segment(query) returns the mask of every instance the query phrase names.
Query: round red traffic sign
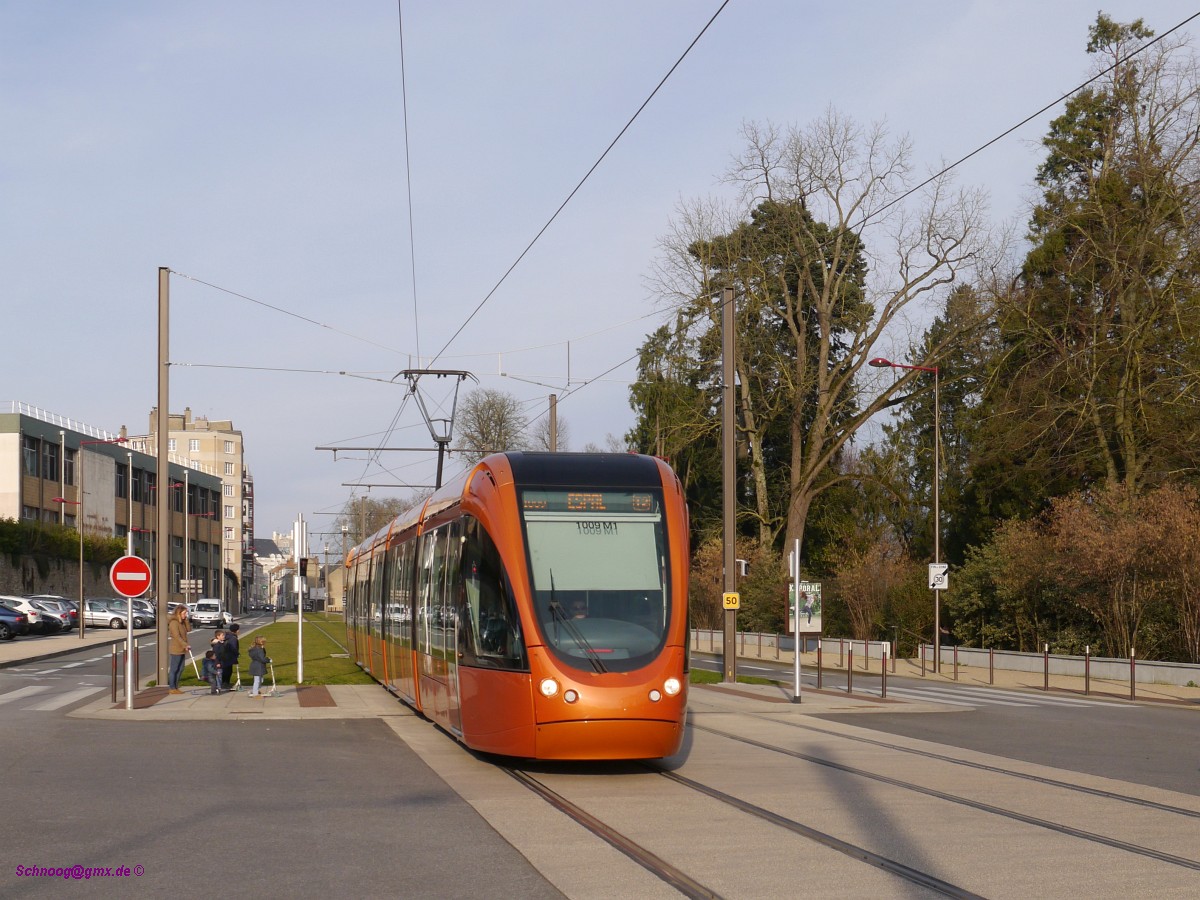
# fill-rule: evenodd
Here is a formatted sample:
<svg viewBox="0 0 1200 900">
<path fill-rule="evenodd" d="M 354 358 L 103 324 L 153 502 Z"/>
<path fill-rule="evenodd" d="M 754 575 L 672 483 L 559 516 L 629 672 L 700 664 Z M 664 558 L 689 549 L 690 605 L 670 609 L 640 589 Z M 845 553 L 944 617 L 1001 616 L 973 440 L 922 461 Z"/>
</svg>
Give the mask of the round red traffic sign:
<svg viewBox="0 0 1200 900">
<path fill-rule="evenodd" d="M 113 563 L 110 572 L 110 581 L 114 589 L 123 596 L 132 598 L 140 596 L 149 590 L 151 583 L 151 569 L 149 563 L 144 559 L 134 556 L 123 556 Z"/>
</svg>

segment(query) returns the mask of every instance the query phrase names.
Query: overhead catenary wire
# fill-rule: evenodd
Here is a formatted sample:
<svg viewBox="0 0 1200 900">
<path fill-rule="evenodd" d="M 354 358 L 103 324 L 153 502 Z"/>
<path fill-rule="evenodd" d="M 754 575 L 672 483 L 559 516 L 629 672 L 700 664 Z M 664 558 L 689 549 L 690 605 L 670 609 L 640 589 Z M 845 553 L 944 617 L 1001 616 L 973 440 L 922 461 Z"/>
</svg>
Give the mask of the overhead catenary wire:
<svg viewBox="0 0 1200 900">
<path fill-rule="evenodd" d="M 439 360 L 446 350 L 489 301 L 588 180 L 612 150 L 715 21 L 731 0 L 724 0 L 719 7 L 622 128 L 554 212 L 488 292 L 434 356 L 431 361 Z"/>
<path fill-rule="evenodd" d="M 400 53 L 401 89 L 406 185 L 412 298 L 413 312 L 414 342 L 417 358 L 420 359 L 420 334 L 418 306 L 413 201 L 407 96 L 402 0 L 397 0 L 398 24 Z"/>
</svg>

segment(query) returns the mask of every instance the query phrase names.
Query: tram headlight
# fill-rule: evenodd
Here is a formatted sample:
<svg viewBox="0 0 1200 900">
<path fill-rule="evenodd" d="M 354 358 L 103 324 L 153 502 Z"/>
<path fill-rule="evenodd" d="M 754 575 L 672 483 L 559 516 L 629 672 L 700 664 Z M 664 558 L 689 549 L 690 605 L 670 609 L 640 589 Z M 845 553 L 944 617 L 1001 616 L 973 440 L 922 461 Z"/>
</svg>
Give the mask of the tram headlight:
<svg viewBox="0 0 1200 900">
<path fill-rule="evenodd" d="M 681 690 L 682 685 L 679 679 L 674 677 L 670 677 L 664 683 L 664 691 L 669 696 L 676 696 Z"/>
<path fill-rule="evenodd" d="M 574 689 L 570 689 L 566 691 L 565 690 L 563 698 L 567 703 L 572 704 L 576 702 L 579 698 L 578 694 Z"/>
<path fill-rule="evenodd" d="M 656 689 L 652 689 L 649 693 L 649 699 L 653 702 L 658 702 L 661 700 L 662 696 L 661 692 Z"/>
<path fill-rule="evenodd" d="M 540 682 L 539 687 L 540 692 L 544 697 L 549 698 L 553 697 L 559 692 L 559 686 L 556 680 L 552 678 L 545 678 Z"/>
</svg>

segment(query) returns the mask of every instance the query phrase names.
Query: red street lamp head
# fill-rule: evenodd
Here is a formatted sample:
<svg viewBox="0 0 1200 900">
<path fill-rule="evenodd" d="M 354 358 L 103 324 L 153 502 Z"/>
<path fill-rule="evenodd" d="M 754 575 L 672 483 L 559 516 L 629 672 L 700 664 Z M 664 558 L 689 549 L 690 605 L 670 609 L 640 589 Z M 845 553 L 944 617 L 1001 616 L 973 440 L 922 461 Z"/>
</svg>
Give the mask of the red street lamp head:
<svg viewBox="0 0 1200 900">
<path fill-rule="evenodd" d="M 868 361 L 868 365 L 875 367 L 886 367 L 918 371 L 937 373 L 939 369 L 935 366 L 928 366 L 914 365 L 894 362 L 884 357 L 877 357 Z"/>
<path fill-rule="evenodd" d="M 52 498 L 52 502 L 63 504 L 74 505 L 79 505 L 81 501 L 74 501 L 61 497 Z"/>
</svg>

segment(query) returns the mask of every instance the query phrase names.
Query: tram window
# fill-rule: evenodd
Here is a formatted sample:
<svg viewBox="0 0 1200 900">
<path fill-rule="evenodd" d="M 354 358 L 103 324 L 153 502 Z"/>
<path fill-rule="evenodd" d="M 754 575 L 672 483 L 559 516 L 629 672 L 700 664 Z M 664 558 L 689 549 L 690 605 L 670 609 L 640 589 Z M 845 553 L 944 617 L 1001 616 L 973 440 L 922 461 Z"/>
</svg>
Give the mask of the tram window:
<svg viewBox="0 0 1200 900">
<path fill-rule="evenodd" d="M 655 491 L 582 493 L 558 490 L 525 491 L 522 508 L 528 558 L 537 618 L 548 647 L 565 662 L 584 668 L 626 672 L 642 664 L 663 645 L 670 611 L 670 592 L 667 541 L 660 493 Z M 580 605 L 588 611 L 585 618 L 575 619 L 571 610 Z"/>
<path fill-rule="evenodd" d="M 459 644 L 464 664 L 491 668 L 524 669 L 528 667 L 521 631 L 510 584 L 495 544 L 480 523 L 474 519 L 467 519 L 460 569 L 462 581 Z"/>
</svg>

